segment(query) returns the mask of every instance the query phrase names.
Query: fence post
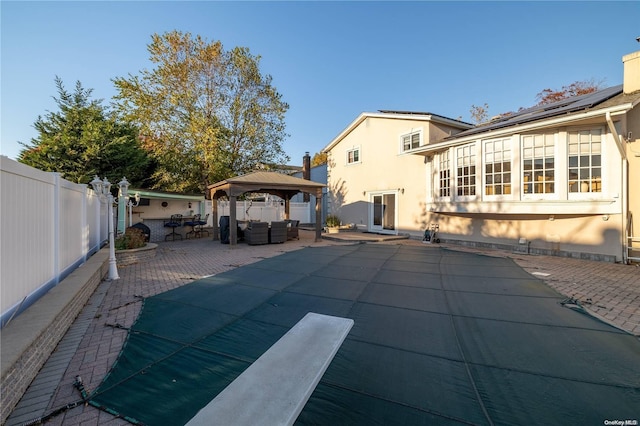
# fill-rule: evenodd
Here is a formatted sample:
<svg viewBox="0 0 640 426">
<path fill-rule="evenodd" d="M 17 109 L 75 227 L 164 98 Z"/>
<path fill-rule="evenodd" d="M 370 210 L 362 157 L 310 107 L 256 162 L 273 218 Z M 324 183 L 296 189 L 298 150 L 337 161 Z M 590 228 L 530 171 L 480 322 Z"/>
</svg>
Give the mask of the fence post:
<svg viewBox="0 0 640 426">
<path fill-rule="evenodd" d="M 60 241 L 61 237 L 60 235 L 61 207 L 61 177 L 59 172 L 52 172 L 54 180 L 53 212 L 53 260 L 54 258 L 53 267 L 54 282 L 57 287 L 60 281 L 60 251 L 61 245 Z"/>
<path fill-rule="evenodd" d="M 81 233 L 83 239 L 82 246 L 82 253 L 83 261 L 86 262 L 88 258 L 89 247 L 90 243 L 90 238 L 88 222 L 88 215 L 87 211 L 88 207 L 88 203 L 87 199 L 88 195 L 88 189 L 86 185 L 84 188 L 82 200 L 81 225 L 84 232 Z"/>
</svg>

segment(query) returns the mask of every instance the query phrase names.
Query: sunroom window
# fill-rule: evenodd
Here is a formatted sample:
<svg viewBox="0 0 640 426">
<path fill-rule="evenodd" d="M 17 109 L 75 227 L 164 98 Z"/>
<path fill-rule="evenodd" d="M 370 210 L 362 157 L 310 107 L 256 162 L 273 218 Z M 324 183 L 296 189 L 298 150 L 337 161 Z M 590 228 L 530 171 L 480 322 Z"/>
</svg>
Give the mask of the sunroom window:
<svg viewBox="0 0 640 426">
<path fill-rule="evenodd" d="M 523 160 L 522 167 L 522 186 L 524 194 L 550 194 L 555 193 L 555 146 L 553 134 L 543 134 L 539 135 L 527 135 L 522 137 L 522 156 Z"/>
<path fill-rule="evenodd" d="M 602 132 L 599 128 L 590 130 L 576 131 L 568 132 L 568 159 L 569 193 L 587 193 L 602 192 L 602 160 L 601 162 Z"/>
<path fill-rule="evenodd" d="M 439 154 L 439 197 L 449 197 L 451 194 L 450 176 L 451 172 L 451 168 L 450 155 L 449 151 L 445 151 Z"/>
<path fill-rule="evenodd" d="M 458 196 L 476 196 L 476 163 L 475 144 L 471 144 L 456 148 L 457 179 L 457 183 L 456 187 Z"/>
<path fill-rule="evenodd" d="M 511 194 L 511 139 L 499 139 L 484 142 L 485 191 L 485 195 L 489 196 L 500 195 L 507 195 Z"/>
</svg>

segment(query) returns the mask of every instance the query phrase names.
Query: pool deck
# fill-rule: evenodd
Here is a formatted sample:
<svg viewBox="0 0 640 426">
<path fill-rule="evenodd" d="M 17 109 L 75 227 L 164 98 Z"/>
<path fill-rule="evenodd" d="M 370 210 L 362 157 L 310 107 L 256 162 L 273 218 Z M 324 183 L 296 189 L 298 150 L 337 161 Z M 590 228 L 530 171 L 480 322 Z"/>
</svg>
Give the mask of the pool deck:
<svg viewBox="0 0 640 426">
<path fill-rule="evenodd" d="M 9 425 L 24 424 L 79 399 L 79 391 L 73 386 L 76 376 L 80 376 L 87 391 L 96 389 L 115 361 L 125 341 L 127 330 L 134 322 L 140 311 L 142 299 L 189 283 L 200 278 L 220 273 L 290 251 L 311 247 L 364 243 L 422 245 L 421 241 L 413 240 L 402 237 L 350 232 L 323 235 L 323 241 L 315 242 L 313 231 L 300 230 L 300 239 L 284 243 L 259 246 L 240 244 L 234 248 L 208 238 L 159 243 L 157 256 L 145 262 L 119 268 L 120 280 L 101 282 L 65 336 L 4 424 Z M 602 320 L 640 337 L 640 268 L 636 265 L 626 265 L 467 247 L 448 244 L 434 245 L 433 247 L 511 258 L 521 267 Z M 78 405 L 48 420 L 50 425 L 125 425 L 130 423 L 90 406 Z"/>
</svg>

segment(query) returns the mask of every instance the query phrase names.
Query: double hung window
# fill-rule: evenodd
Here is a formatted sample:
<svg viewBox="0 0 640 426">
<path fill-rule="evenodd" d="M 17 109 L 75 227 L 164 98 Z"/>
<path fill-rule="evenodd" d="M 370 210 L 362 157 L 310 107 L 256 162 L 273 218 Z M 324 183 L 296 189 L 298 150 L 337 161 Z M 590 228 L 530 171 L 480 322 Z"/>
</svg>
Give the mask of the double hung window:
<svg viewBox="0 0 640 426">
<path fill-rule="evenodd" d="M 402 144 L 402 151 L 408 151 L 417 148 L 421 146 L 422 132 L 412 132 L 401 136 Z"/>
<path fill-rule="evenodd" d="M 475 144 L 471 144 L 456 148 L 457 180 L 456 182 L 457 196 L 476 196 L 476 163 Z"/>
<path fill-rule="evenodd" d="M 555 193 L 555 143 L 553 134 L 539 134 L 537 135 L 527 135 L 522 137 L 522 186 L 524 194 L 551 194 Z"/>
<path fill-rule="evenodd" d="M 451 190 L 450 177 L 451 171 L 450 150 L 439 153 L 439 197 L 449 197 L 451 194 Z"/>
<path fill-rule="evenodd" d="M 602 132 L 599 128 L 590 130 L 574 131 L 568 132 L 568 189 L 569 193 L 587 193 L 602 192 Z"/>
<path fill-rule="evenodd" d="M 359 163 L 360 161 L 360 151 L 359 147 L 347 151 L 347 164 Z"/>
<path fill-rule="evenodd" d="M 484 192 L 486 196 L 503 195 L 507 195 L 511 194 L 511 138 L 506 139 L 501 139 L 486 141 L 484 143 L 484 158 L 485 178 Z"/>
</svg>

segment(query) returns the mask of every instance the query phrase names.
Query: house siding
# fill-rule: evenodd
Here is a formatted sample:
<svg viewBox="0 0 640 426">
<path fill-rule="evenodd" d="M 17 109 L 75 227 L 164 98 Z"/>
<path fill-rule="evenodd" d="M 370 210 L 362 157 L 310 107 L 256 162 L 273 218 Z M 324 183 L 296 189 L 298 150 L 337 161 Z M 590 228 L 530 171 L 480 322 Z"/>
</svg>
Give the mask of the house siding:
<svg viewBox="0 0 640 426">
<path fill-rule="evenodd" d="M 640 78 L 637 65 L 625 63 L 625 83 L 554 104 L 532 107 L 470 129 L 461 122 L 459 132 L 455 120 L 433 115 L 389 117 L 379 114 L 362 114 L 324 149 L 330 156 L 328 184 L 333 196 L 332 209 L 347 223 L 353 223 L 366 230 L 370 225 L 370 195 L 387 191 L 397 199 L 397 226 L 393 231 L 421 238 L 423 231 L 433 224 L 438 224 L 441 241 L 488 247 L 510 248 L 517 251 L 619 262 L 631 259 L 640 260 L 640 94 L 635 84 Z M 412 132 L 422 128 L 422 145 L 403 153 L 397 136 Z M 360 146 L 360 164 L 345 165 L 346 151 Z M 633 238 L 632 250 L 628 250 L 629 233 Z M 628 62 L 638 58 L 636 54 L 626 57 Z M 501 152 L 509 155 L 497 156 L 490 152 Z"/>
<path fill-rule="evenodd" d="M 394 232 L 420 234 L 424 229 L 424 221 L 420 218 L 426 211 L 425 161 L 423 157 L 402 152 L 401 135 L 411 132 L 422 131 L 423 144 L 435 140 L 433 135 L 447 135 L 460 130 L 444 125 L 439 125 L 429 121 L 391 118 L 369 117 L 364 120 L 328 151 L 329 213 L 338 215 L 343 224 L 352 224 L 360 230 L 369 230 L 370 220 L 370 197 L 372 193 L 394 193 L 397 200 L 397 221 Z M 347 152 L 358 147 L 360 151 L 360 162 L 352 164 L 347 164 Z"/>
<path fill-rule="evenodd" d="M 438 198 L 438 160 L 432 161 L 432 170 L 427 176 L 429 189 L 427 222 L 438 223 L 442 240 L 458 241 L 470 244 L 493 244 L 542 253 L 592 258 L 601 260 L 620 261 L 624 258 L 625 219 L 623 203 L 623 160 L 616 146 L 614 137 L 607 129 L 605 121 L 592 120 L 567 126 L 528 132 L 524 134 L 506 134 L 499 137 L 511 140 L 512 153 L 511 194 L 495 200 L 484 194 L 484 173 L 485 163 L 483 159 L 483 134 L 479 134 L 475 142 L 466 140 L 464 145 L 475 144 L 477 153 L 476 197 L 456 197 L 455 175 L 452 179 L 452 197 Z M 567 138 L 568 132 L 595 129 L 602 131 L 602 192 L 581 194 L 569 193 Z M 550 194 L 525 194 L 523 190 L 522 151 L 522 139 L 529 134 L 545 134 L 555 141 L 555 190 Z M 623 128 L 625 120 L 621 120 L 618 125 Z"/>
</svg>

